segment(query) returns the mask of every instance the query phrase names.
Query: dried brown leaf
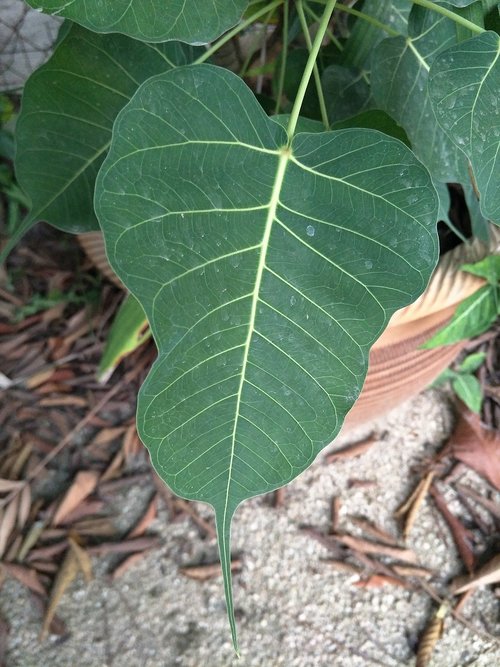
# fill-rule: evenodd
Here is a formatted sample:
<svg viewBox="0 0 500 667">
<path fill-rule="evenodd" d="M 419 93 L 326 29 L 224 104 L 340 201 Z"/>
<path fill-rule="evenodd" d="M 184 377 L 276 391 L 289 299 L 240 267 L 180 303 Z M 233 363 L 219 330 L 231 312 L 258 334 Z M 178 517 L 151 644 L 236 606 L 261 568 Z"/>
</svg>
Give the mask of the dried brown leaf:
<svg viewBox="0 0 500 667">
<path fill-rule="evenodd" d="M 195 509 L 193 505 L 187 501 L 179 498 L 174 498 L 174 505 L 183 512 L 189 515 L 199 528 L 207 535 L 212 538 L 216 538 L 216 531 L 213 525 L 201 517 Z"/>
<path fill-rule="evenodd" d="M 392 568 L 399 576 L 404 577 L 415 577 L 427 579 L 433 576 L 434 573 L 426 568 L 413 566 L 403 565 L 396 565 L 398 564 L 392 566 Z"/>
<path fill-rule="evenodd" d="M 350 521 L 364 532 L 374 538 L 381 541 L 390 546 L 399 546 L 396 538 L 374 524 L 364 517 L 360 517 L 350 516 Z"/>
<path fill-rule="evenodd" d="M 430 491 L 437 508 L 446 522 L 449 528 L 461 558 L 465 566 L 469 572 L 473 571 L 475 563 L 475 558 L 471 543 L 471 537 L 470 533 L 463 525 L 458 518 L 453 515 L 449 509 L 444 498 L 439 491 L 435 487 L 431 487 Z"/>
<path fill-rule="evenodd" d="M 93 492 L 97 485 L 99 478 L 98 472 L 90 470 L 78 472 L 72 484 L 66 493 L 57 510 L 53 520 L 53 525 L 58 525 L 64 522 L 65 517 L 72 511 L 89 495 Z"/>
<path fill-rule="evenodd" d="M 121 554 L 140 552 L 159 546 L 161 541 L 156 537 L 142 537 L 138 538 L 130 539 L 119 542 L 104 542 L 95 546 L 89 547 L 87 550 L 90 555 L 105 555 L 114 553 Z"/>
<path fill-rule="evenodd" d="M 31 590 L 45 597 L 46 592 L 37 574 L 33 569 L 17 564 L 4 562 L 2 565 L 3 569 L 12 577 Z"/>
<path fill-rule="evenodd" d="M 201 581 L 204 581 L 221 575 L 222 572 L 220 563 L 213 563 L 215 564 L 210 564 L 194 566 L 189 566 L 180 568 L 180 573 L 189 578 Z M 239 572 L 242 567 L 242 562 L 236 559 L 231 561 L 231 572 Z"/>
<path fill-rule="evenodd" d="M 18 529 L 22 530 L 28 519 L 30 513 L 31 505 L 31 490 L 29 484 L 26 484 L 22 490 L 19 496 L 19 504 L 17 522 Z"/>
<path fill-rule="evenodd" d="M 148 554 L 150 550 L 148 549 L 141 552 L 134 553 L 128 556 L 117 565 L 110 573 L 111 580 L 114 581 L 122 576 L 131 568 L 141 560 Z"/>
<path fill-rule="evenodd" d="M 6 479 L 0 479 L 0 493 L 9 492 L 13 490 L 17 490 L 17 489 L 22 487 L 24 483 L 23 481 Z"/>
<path fill-rule="evenodd" d="M 0 514 L 0 558 L 4 555 L 8 542 L 10 536 L 15 526 L 17 516 L 19 501 L 18 496 L 15 496 L 12 500 Z"/>
<path fill-rule="evenodd" d="M 63 396 L 49 397 L 41 399 L 38 404 L 43 407 L 58 407 L 62 406 L 67 407 L 74 407 L 79 408 L 88 406 L 88 401 L 83 397 L 72 395 L 68 396 Z M 50 390 L 51 392 L 56 389 L 56 387 L 51 387 Z M 61 392 L 61 388 L 58 384 L 57 390 Z"/>
<path fill-rule="evenodd" d="M 354 550 L 366 554 L 380 554 L 394 559 L 413 564 L 417 564 L 417 557 L 413 551 L 404 548 L 391 546 L 374 542 L 344 534 L 336 534 L 333 539 Z"/>
<path fill-rule="evenodd" d="M 325 462 L 328 464 L 333 463 L 339 460 L 354 458 L 363 454 L 369 450 L 379 439 L 377 435 L 372 433 L 366 438 L 362 440 L 338 449 L 325 457 Z"/>
<path fill-rule="evenodd" d="M 326 559 L 321 561 L 336 570 L 350 574 L 360 574 L 364 571 L 356 566 L 346 561 L 339 560 L 333 559 Z"/>
<path fill-rule="evenodd" d="M 396 517 L 405 516 L 403 532 L 404 540 L 408 539 L 417 517 L 419 510 L 427 495 L 430 487 L 435 476 L 435 471 L 431 469 L 420 481 L 408 500 L 399 508 L 395 514 Z"/>
<path fill-rule="evenodd" d="M 55 615 L 58 606 L 62 597 L 69 586 L 72 583 L 79 571 L 79 565 L 77 557 L 72 549 L 68 549 L 64 560 L 55 579 L 51 592 L 49 602 L 44 617 L 40 634 L 40 642 L 45 638 L 49 631 L 51 623 Z"/>
<path fill-rule="evenodd" d="M 338 529 L 339 525 L 340 517 L 340 512 L 342 504 L 341 498 L 337 496 L 332 498 L 330 509 L 330 533 L 336 533 Z"/>
<path fill-rule="evenodd" d="M 444 620 L 449 608 L 445 602 L 439 608 L 425 630 L 420 640 L 417 655 L 416 667 L 427 667 L 430 663 L 434 649 L 442 634 L 444 625 Z"/>
<path fill-rule="evenodd" d="M 78 562 L 78 565 L 84 576 L 86 581 L 89 582 L 93 579 L 92 566 L 90 557 L 87 551 L 78 544 L 77 540 L 70 536 L 68 539 L 70 548 L 73 552 Z"/>
<path fill-rule="evenodd" d="M 128 539 L 137 537 L 142 536 L 152 522 L 156 518 L 157 510 L 157 494 L 155 493 L 152 498 L 144 514 L 133 529 L 132 529 L 128 535 Z"/>
<path fill-rule="evenodd" d="M 125 457 L 121 448 L 113 458 L 111 462 L 101 476 L 101 480 L 99 481 L 106 482 L 119 477 L 123 469 Z"/>
<path fill-rule="evenodd" d="M 469 411 L 463 407 L 457 425 L 448 444 L 451 454 L 457 459 L 473 469 L 488 480 L 496 489 L 500 491 L 500 432 L 487 430 L 482 427 L 479 416 Z"/>
<path fill-rule="evenodd" d="M 354 586 L 361 588 L 377 588 L 386 585 L 398 586 L 410 590 L 414 589 L 412 585 L 402 579 L 384 574 L 374 574 L 367 579 L 354 582 Z"/>
<path fill-rule="evenodd" d="M 458 577 L 452 584 L 452 590 L 453 594 L 460 594 L 472 589 L 500 582 L 500 555 L 497 555 L 475 573 L 465 577 Z"/>
</svg>

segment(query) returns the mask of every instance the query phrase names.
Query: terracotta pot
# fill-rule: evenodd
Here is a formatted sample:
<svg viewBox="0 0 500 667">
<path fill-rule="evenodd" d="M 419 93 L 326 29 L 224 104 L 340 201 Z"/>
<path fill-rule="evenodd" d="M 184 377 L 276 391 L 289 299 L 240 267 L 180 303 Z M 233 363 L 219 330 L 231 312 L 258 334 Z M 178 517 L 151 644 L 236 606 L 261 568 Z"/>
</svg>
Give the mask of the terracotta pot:
<svg viewBox="0 0 500 667">
<path fill-rule="evenodd" d="M 427 289 L 417 301 L 395 313 L 383 335 L 378 339 L 371 350 L 367 377 L 361 395 L 346 419 L 345 428 L 349 429 L 380 416 L 423 390 L 451 363 L 463 346 L 464 342 L 428 350 L 419 350 L 419 346 L 450 320 L 458 304 L 480 287 L 483 281 L 460 270 L 462 264 L 478 261 L 489 253 L 500 250 L 500 229 L 492 226 L 490 245 L 485 245 L 476 240 L 459 246 L 442 256 Z M 121 282 L 112 271 L 107 261 L 101 233 L 95 232 L 78 236 L 79 243 L 98 269 L 116 285 L 123 287 Z"/>
</svg>

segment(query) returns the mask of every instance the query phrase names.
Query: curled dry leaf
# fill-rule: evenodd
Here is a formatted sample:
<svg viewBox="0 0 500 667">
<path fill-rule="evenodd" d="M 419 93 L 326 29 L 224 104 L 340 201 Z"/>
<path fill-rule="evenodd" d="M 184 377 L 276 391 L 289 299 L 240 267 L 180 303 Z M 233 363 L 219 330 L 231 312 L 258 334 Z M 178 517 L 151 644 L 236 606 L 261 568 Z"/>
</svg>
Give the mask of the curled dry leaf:
<svg viewBox="0 0 500 667">
<path fill-rule="evenodd" d="M 405 517 L 404 522 L 403 534 L 405 539 L 408 539 L 417 517 L 420 508 L 427 495 L 435 475 L 435 471 L 430 470 L 425 477 L 421 479 L 417 486 L 408 499 L 397 511 L 395 514 L 396 517 Z"/>
<path fill-rule="evenodd" d="M 387 556 L 394 559 L 413 564 L 417 564 L 417 558 L 414 552 L 408 549 L 381 544 L 343 534 L 335 534 L 334 539 L 347 547 L 365 554 L 378 554 Z"/>
<path fill-rule="evenodd" d="M 135 526 L 128 535 L 128 539 L 142 536 L 152 522 L 156 518 L 157 508 L 157 494 L 155 493 L 152 498 L 144 514 Z"/>
<path fill-rule="evenodd" d="M 8 504 L 4 510 L 0 511 L 0 557 L 2 557 L 6 550 L 9 538 L 15 526 L 18 511 L 19 497 L 15 496 L 12 501 Z"/>
<path fill-rule="evenodd" d="M 31 590 L 40 595 L 45 596 L 46 592 L 37 574 L 33 569 L 12 563 L 4 563 L 2 565 L 3 569 L 12 577 Z"/>
<path fill-rule="evenodd" d="M 500 582 L 500 555 L 497 555 L 475 573 L 469 576 L 456 578 L 452 585 L 452 592 L 455 594 L 460 594 L 472 589 Z"/>
<path fill-rule="evenodd" d="M 479 416 L 469 411 L 464 407 L 461 411 L 458 422 L 448 444 L 451 454 L 457 459 L 473 469 L 488 480 L 496 489 L 500 491 L 500 432 L 487 430 L 482 427 Z"/>
<path fill-rule="evenodd" d="M 414 589 L 412 585 L 402 579 L 383 574 L 373 574 L 367 579 L 356 582 L 353 584 L 359 588 L 377 588 L 387 584 L 387 585 L 398 586 L 410 590 Z"/>
<path fill-rule="evenodd" d="M 98 472 L 89 470 L 78 472 L 72 484 L 66 493 L 57 510 L 53 519 L 53 525 L 58 525 L 64 522 L 65 517 L 77 507 L 81 501 L 93 492 L 96 487 L 99 477 Z"/>
<path fill-rule="evenodd" d="M 443 632 L 445 615 L 448 613 L 449 607 L 447 603 L 443 603 L 439 608 L 425 630 L 419 643 L 417 656 L 416 667 L 427 667 L 430 663 L 435 646 L 441 637 Z"/>
<path fill-rule="evenodd" d="M 90 557 L 87 551 L 81 547 L 77 540 L 70 536 L 68 540 L 70 548 L 73 552 L 77 560 L 78 565 L 84 576 L 86 581 L 89 582 L 92 580 L 92 566 Z"/>
<path fill-rule="evenodd" d="M 361 455 L 368 451 L 379 439 L 377 435 L 372 433 L 367 438 L 338 449 L 326 456 L 324 461 L 328 464 L 333 463 L 339 460 L 353 458 Z"/>
<path fill-rule="evenodd" d="M 444 498 L 436 487 L 432 487 L 430 491 L 437 508 L 446 522 L 449 528 L 461 558 L 465 566 L 469 572 L 473 571 L 475 563 L 475 557 L 471 542 L 471 535 L 456 516 L 452 514 L 448 507 Z"/>
<path fill-rule="evenodd" d="M 72 583 L 80 569 L 77 557 L 72 549 L 68 549 L 64 560 L 55 579 L 50 596 L 49 602 L 45 613 L 40 634 L 40 642 L 44 639 L 49 632 L 50 627 L 61 599 L 68 587 Z"/>
</svg>

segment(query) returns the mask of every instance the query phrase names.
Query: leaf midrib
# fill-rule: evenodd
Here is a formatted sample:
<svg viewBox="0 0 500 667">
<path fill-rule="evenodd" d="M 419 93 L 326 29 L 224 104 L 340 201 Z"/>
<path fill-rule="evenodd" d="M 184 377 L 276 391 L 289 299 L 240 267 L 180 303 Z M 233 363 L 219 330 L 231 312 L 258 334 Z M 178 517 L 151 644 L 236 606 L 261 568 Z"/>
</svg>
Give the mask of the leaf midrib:
<svg viewBox="0 0 500 667">
<path fill-rule="evenodd" d="M 278 207 L 286 170 L 290 159 L 291 150 L 287 147 L 280 150 L 278 165 L 269 203 L 267 216 L 260 248 L 260 256 L 256 274 L 255 285 L 252 297 L 248 334 L 244 345 L 244 349 L 240 381 L 237 394 L 234 422 L 231 443 L 231 447 L 223 517 L 222 524 L 225 525 L 228 518 L 229 496 L 232 479 L 232 472 L 235 454 L 236 436 L 240 415 L 240 408 L 251 343 L 254 332 L 261 285 L 266 263 L 266 258 L 272 229 Z M 224 543 L 223 548 L 225 553 L 226 546 Z M 228 555 L 224 553 L 224 559 Z"/>
</svg>

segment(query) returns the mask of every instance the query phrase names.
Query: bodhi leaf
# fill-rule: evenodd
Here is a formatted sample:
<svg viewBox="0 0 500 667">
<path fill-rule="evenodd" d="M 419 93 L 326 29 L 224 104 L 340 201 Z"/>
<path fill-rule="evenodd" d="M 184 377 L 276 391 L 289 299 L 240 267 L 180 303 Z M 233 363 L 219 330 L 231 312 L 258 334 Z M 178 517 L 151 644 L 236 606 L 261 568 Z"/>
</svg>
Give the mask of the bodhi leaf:
<svg viewBox="0 0 500 667">
<path fill-rule="evenodd" d="M 415 299 L 424 288 L 437 259 L 436 223 L 438 202 L 428 174 L 405 145 L 376 131 L 363 129 L 298 134 L 289 142 L 283 127 L 266 116 L 248 87 L 236 75 L 212 65 L 182 67 L 146 81 L 116 120 L 111 150 L 101 169 L 96 186 L 96 208 L 112 266 L 144 308 L 160 353 L 139 395 L 138 429 L 159 475 L 179 495 L 211 504 L 215 510 L 224 583 L 233 637 L 236 642 L 230 575 L 230 524 L 236 508 L 244 499 L 276 489 L 298 476 L 336 434 L 359 393 L 366 373 L 369 349 L 395 310 Z M 409 180 L 402 188 L 401 173 Z"/>
<path fill-rule="evenodd" d="M 248 4 L 248 0 L 86 0 L 27 0 L 31 6 L 47 13 L 64 17 L 76 22 L 95 32 L 108 33 L 121 33 L 145 42 L 164 42 L 170 40 L 177 40 L 192 44 L 206 43 L 217 37 L 237 23 Z"/>
<path fill-rule="evenodd" d="M 430 97 L 438 120 L 448 135 L 467 156 L 470 161 L 480 197 L 481 211 L 486 218 L 500 224 L 500 38 L 495 32 L 485 32 L 459 44 L 439 55 L 432 66 L 429 78 Z"/>
<path fill-rule="evenodd" d="M 37 221 L 44 220 L 65 231 L 81 232 L 99 228 L 93 209 L 93 201 L 95 178 L 110 144 L 113 122 L 118 112 L 128 101 L 141 83 L 152 75 L 192 61 L 193 47 L 173 43 L 154 45 L 142 43 L 120 35 L 103 36 L 94 34 L 75 25 L 58 47 L 50 60 L 30 77 L 25 87 L 21 112 L 17 122 L 16 176 L 21 186 L 31 199 L 31 211 L 19 232 L 19 236 Z"/>
<path fill-rule="evenodd" d="M 373 54 L 371 83 L 376 105 L 394 118 L 406 131 L 416 154 L 428 168 L 435 179 L 444 182 L 468 182 L 467 167 L 463 155 L 446 135 L 436 120 L 427 89 L 429 69 L 437 53 L 456 42 L 456 33 L 453 21 L 420 7 L 414 6 L 410 18 L 408 37 L 395 37 L 384 39 L 376 48 Z"/>
</svg>

